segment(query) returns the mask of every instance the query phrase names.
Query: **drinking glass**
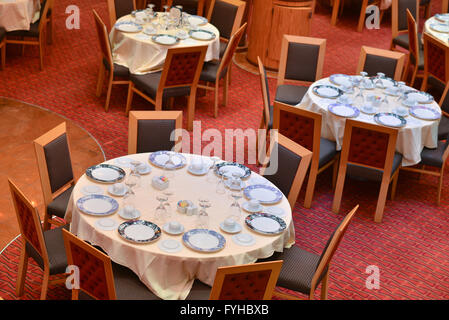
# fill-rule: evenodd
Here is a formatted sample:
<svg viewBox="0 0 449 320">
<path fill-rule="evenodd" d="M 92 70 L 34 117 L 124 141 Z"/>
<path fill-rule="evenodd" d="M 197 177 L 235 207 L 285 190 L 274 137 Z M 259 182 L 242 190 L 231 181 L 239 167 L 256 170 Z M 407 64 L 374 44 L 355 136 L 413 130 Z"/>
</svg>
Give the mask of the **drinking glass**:
<svg viewBox="0 0 449 320">
<path fill-rule="evenodd" d="M 375 83 L 376 87 L 379 88 L 384 88 L 384 85 L 382 79 L 385 78 L 385 74 L 380 72 L 378 72 L 377 75 L 377 79 Z"/>
<path fill-rule="evenodd" d="M 159 204 L 155 211 L 154 219 L 156 223 L 162 225 L 166 223 L 164 222 L 167 222 L 168 215 L 167 210 L 164 204 L 165 201 L 167 201 L 167 199 L 166 197 L 162 195 L 159 195 L 155 198 L 160 202 Z"/>
<path fill-rule="evenodd" d="M 224 170 L 220 170 L 221 174 L 217 183 L 216 190 L 217 193 L 220 194 L 224 194 L 226 193 L 225 178 L 226 174 L 227 176 L 227 171 L 223 169 Z"/>
<path fill-rule="evenodd" d="M 128 193 L 135 194 L 133 188 L 135 186 L 139 184 L 140 184 L 140 175 L 134 172 L 132 172 L 126 177 L 125 181 L 125 185 L 129 186 L 128 187 Z"/>
<path fill-rule="evenodd" d="M 210 183 L 214 183 L 217 181 L 217 177 L 214 172 L 217 161 L 218 163 L 219 158 L 217 157 L 211 157 L 212 162 L 211 166 L 210 166 L 206 177 L 206 181 Z"/>
<path fill-rule="evenodd" d="M 211 205 L 208 199 L 206 198 L 200 197 L 198 201 L 199 201 L 199 205 L 201 208 L 198 213 L 196 221 L 196 228 L 201 229 L 208 229 L 209 227 L 209 221 L 210 219 L 206 209 L 210 207 Z"/>
<path fill-rule="evenodd" d="M 175 164 L 173 158 L 174 160 L 175 153 L 171 151 L 170 151 L 166 154 L 168 154 L 168 159 L 164 164 L 163 169 L 163 173 L 166 177 L 170 179 L 174 178 L 175 174 L 174 172 L 175 170 Z"/>
<path fill-rule="evenodd" d="M 238 201 L 238 200 L 242 198 L 243 196 L 242 190 L 233 190 L 232 192 L 231 190 L 230 196 L 233 200 L 233 201 L 230 206 L 230 217 L 231 217 L 237 222 L 239 222 L 242 215 L 242 213 L 240 205 Z"/>
<path fill-rule="evenodd" d="M 164 197 L 166 197 L 167 200 L 165 201 L 164 205 L 167 211 L 167 216 L 170 218 L 173 212 L 173 208 L 171 204 L 173 200 L 174 192 L 174 191 L 170 189 L 167 189 L 162 192 L 162 193 Z"/>
</svg>

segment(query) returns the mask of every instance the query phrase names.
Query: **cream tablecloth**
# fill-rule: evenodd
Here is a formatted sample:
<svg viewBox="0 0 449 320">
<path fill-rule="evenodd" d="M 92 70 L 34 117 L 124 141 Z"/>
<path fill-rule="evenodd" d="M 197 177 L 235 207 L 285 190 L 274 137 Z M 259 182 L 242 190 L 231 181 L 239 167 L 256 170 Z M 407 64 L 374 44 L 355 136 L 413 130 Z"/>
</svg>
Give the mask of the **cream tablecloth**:
<svg viewBox="0 0 449 320">
<path fill-rule="evenodd" d="M 439 121 L 431 121 L 421 120 L 409 115 L 405 117 L 407 122 L 406 126 L 398 129 L 398 136 L 396 148 L 397 152 L 400 152 L 403 156 L 402 166 L 409 166 L 417 164 L 421 161 L 420 155 L 423 147 L 432 148 L 436 148 L 438 139 L 437 135 Z M 298 107 L 303 108 L 318 113 L 322 114 L 322 126 L 321 135 L 325 138 L 337 142 L 337 150 L 341 150 L 343 139 L 346 118 L 335 115 L 328 111 L 329 104 L 335 103 L 337 99 L 326 99 L 318 96 L 312 92 L 312 88 L 316 85 L 322 84 L 327 85 L 333 85 L 328 78 L 324 78 L 312 84 Z M 391 112 L 399 105 L 396 101 L 396 97 L 387 97 L 390 103 L 387 108 L 384 103 L 378 112 Z M 377 124 L 374 120 L 372 115 L 368 115 L 361 112 L 359 116 L 352 119 L 370 123 Z M 373 90 L 365 90 L 365 97 L 369 94 L 375 94 L 383 96 L 382 89 L 375 89 Z M 439 105 L 435 102 L 426 105 L 441 111 Z"/>
<path fill-rule="evenodd" d="M 231 235 L 220 230 L 219 225 L 228 215 L 228 211 L 231 201 L 228 196 L 220 195 L 215 192 L 216 184 L 207 182 L 206 176 L 193 176 L 185 167 L 176 171 L 175 177 L 170 183 L 170 189 L 175 190 L 175 201 L 170 205 L 174 206 L 178 200 L 189 199 L 198 204 L 198 198 L 205 195 L 213 205 L 207 210 L 210 216 L 210 223 L 209 228 L 221 233 L 226 239 L 225 248 L 218 252 L 212 253 L 203 253 L 194 251 L 184 246 L 179 253 L 167 253 L 159 249 L 158 242 L 163 240 L 172 238 L 182 242 L 182 236 L 171 236 L 163 231 L 161 238 L 154 243 L 139 245 L 123 240 L 116 230 L 110 231 L 103 231 L 95 227 L 95 221 L 100 218 L 81 213 L 75 204 L 78 199 L 83 196 L 81 190 L 85 185 L 95 184 L 84 175 L 78 181 L 73 191 L 66 214 L 66 220 L 71 222 L 71 231 L 79 237 L 103 248 L 115 262 L 126 266 L 135 272 L 146 286 L 163 299 L 186 299 L 195 278 L 212 286 L 217 267 L 252 263 L 261 258 L 269 257 L 276 251 L 283 251 L 283 248 L 292 246 L 295 241 L 295 232 L 292 220 L 290 205 L 285 197 L 277 205 L 283 208 L 287 214 L 283 217 L 288 227 L 281 235 L 271 236 L 261 235 L 252 231 L 245 225 L 242 217 L 243 232 L 252 234 L 256 240 L 255 244 L 251 246 L 239 246 L 231 239 Z M 140 211 L 142 215 L 140 219 L 152 221 L 155 209 L 158 204 L 156 197 L 159 192 L 150 185 L 151 178 L 161 173 L 160 169 L 153 166 L 150 175 L 142 176 L 142 183 L 140 188 L 136 188 L 136 206 Z M 180 222 L 185 227 L 185 231 L 195 228 L 195 216 L 188 216 L 177 212 L 172 214 L 172 219 Z M 137 154 L 128 157 L 148 163 L 149 154 Z M 120 223 L 126 221 L 115 213 L 109 217 Z M 249 181 L 265 179 L 253 172 Z M 102 187 L 107 195 L 107 185 L 97 184 Z M 104 163 L 116 164 L 114 160 L 109 160 Z M 117 197 L 117 199 L 121 208 L 122 198 Z M 190 160 L 190 155 L 185 156 Z M 128 173 L 130 169 L 124 169 Z"/>
<path fill-rule="evenodd" d="M 0 0 L 0 27 L 4 27 L 6 31 L 25 30 L 29 30 L 30 24 L 36 22 L 39 18 L 40 0 Z"/>
<path fill-rule="evenodd" d="M 212 40 L 208 41 L 200 41 L 190 38 L 180 41 L 177 45 L 171 46 L 160 45 L 152 41 L 151 37 L 142 32 L 134 33 L 128 33 L 119 31 L 113 27 L 110 34 L 110 41 L 112 45 L 113 61 L 120 65 L 128 67 L 131 73 L 136 74 L 143 74 L 161 70 L 164 63 L 168 49 L 172 48 L 208 45 L 208 49 L 205 57 L 205 61 L 218 60 L 220 47 L 219 38 L 219 32 L 217 28 L 210 24 L 199 27 L 215 33 L 216 37 Z M 130 15 L 120 18 L 117 22 L 134 20 L 133 16 Z M 163 33 L 175 35 L 175 30 L 159 32 Z M 152 24 L 150 23 L 143 25 L 143 30 Z"/>
<path fill-rule="evenodd" d="M 424 25 L 423 33 L 424 32 L 425 32 L 431 35 L 440 40 L 448 45 L 449 45 L 448 41 L 449 37 L 449 33 L 440 32 L 433 30 L 435 29 L 430 28 L 430 24 L 434 23 L 439 24 L 443 24 L 443 23 L 439 21 L 434 17 L 430 17 L 432 18 L 427 19 Z"/>
</svg>

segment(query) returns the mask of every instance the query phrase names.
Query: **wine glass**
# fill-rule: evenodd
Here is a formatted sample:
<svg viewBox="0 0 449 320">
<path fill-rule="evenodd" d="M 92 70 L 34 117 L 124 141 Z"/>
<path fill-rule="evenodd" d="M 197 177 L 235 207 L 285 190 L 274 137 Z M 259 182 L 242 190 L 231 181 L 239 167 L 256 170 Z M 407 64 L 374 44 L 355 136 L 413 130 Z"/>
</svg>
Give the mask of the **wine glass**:
<svg viewBox="0 0 449 320">
<path fill-rule="evenodd" d="M 385 78 L 385 74 L 381 72 L 378 72 L 377 75 L 377 79 L 375 83 L 376 87 L 379 88 L 383 88 L 385 87 L 383 83 L 382 79 Z"/>
<path fill-rule="evenodd" d="M 167 216 L 170 217 L 173 211 L 171 203 L 173 201 L 174 191 L 170 190 L 172 189 L 167 189 L 162 192 L 162 193 L 165 198 L 166 196 L 166 200 L 164 204 L 164 205 L 167 211 Z"/>
<path fill-rule="evenodd" d="M 174 172 L 176 166 L 173 159 L 174 159 L 174 152 L 170 151 L 167 152 L 168 158 L 168 160 L 164 163 L 163 168 L 164 175 L 168 178 L 174 178 L 175 175 Z"/>
<path fill-rule="evenodd" d="M 196 222 L 196 227 L 199 229 L 208 229 L 209 225 L 209 221 L 210 219 L 206 209 L 210 207 L 211 205 L 208 199 L 204 198 L 200 197 L 202 198 L 199 198 L 199 205 L 201 208 L 198 214 Z"/>
<path fill-rule="evenodd" d="M 219 160 L 219 158 L 217 157 L 211 157 L 212 164 L 210 166 L 206 177 L 206 181 L 210 183 L 215 183 L 217 180 L 217 178 L 214 172 L 216 164 Z"/>
<path fill-rule="evenodd" d="M 216 192 L 219 194 L 225 194 L 226 192 L 225 181 L 225 177 L 227 174 L 227 170 L 225 169 L 219 170 L 220 174 L 221 172 L 221 177 L 219 177 L 216 188 Z"/>
<path fill-rule="evenodd" d="M 157 225 L 158 224 L 162 225 L 167 221 L 168 215 L 167 210 L 164 204 L 165 201 L 167 201 L 167 197 L 163 195 L 160 195 L 156 196 L 156 198 L 159 202 L 159 204 L 155 211 L 154 219 Z"/>
<path fill-rule="evenodd" d="M 234 219 L 236 221 L 234 222 L 239 222 L 242 215 L 241 207 L 238 201 L 243 197 L 243 195 L 242 190 L 232 190 L 230 194 L 230 195 L 233 199 L 233 201 L 230 206 L 230 217 Z"/>
<path fill-rule="evenodd" d="M 125 185 L 128 186 L 128 192 L 132 194 L 135 194 L 133 188 L 135 186 L 139 184 L 140 184 L 140 175 L 134 172 L 132 172 L 126 177 L 125 181 Z"/>
</svg>

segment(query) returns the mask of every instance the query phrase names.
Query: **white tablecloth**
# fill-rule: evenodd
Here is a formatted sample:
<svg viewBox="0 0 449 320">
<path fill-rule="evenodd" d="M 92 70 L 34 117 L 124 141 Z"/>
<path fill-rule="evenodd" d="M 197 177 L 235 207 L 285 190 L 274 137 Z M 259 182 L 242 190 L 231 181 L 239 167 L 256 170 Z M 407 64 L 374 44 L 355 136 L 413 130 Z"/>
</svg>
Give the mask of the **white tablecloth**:
<svg viewBox="0 0 449 320">
<path fill-rule="evenodd" d="M 160 71 L 165 61 L 166 55 L 169 48 L 200 46 L 207 44 L 208 48 L 205 57 L 205 61 L 218 60 L 220 47 L 219 32 L 217 28 L 210 24 L 199 27 L 215 33 L 216 37 L 212 40 L 208 41 L 201 41 L 189 38 L 180 41 L 177 45 L 171 46 L 160 45 L 152 41 L 151 37 L 142 32 L 134 33 L 127 33 L 116 30 L 116 28 L 112 28 L 110 35 L 110 40 L 112 45 L 113 61 L 120 65 L 128 67 L 131 73 L 136 74 L 143 74 L 153 72 Z M 120 18 L 117 22 L 134 20 L 133 16 L 130 15 Z M 175 35 L 175 30 L 159 32 L 161 33 Z M 151 22 L 143 25 L 143 30 L 147 27 L 151 26 Z"/>
<path fill-rule="evenodd" d="M 439 24 L 443 24 L 434 17 L 430 17 L 432 18 L 427 19 L 424 25 L 423 33 L 424 32 L 430 34 L 436 38 L 449 45 L 448 38 L 449 40 L 449 33 L 440 32 L 433 30 L 435 29 L 430 28 L 430 24 L 434 23 Z"/>
<path fill-rule="evenodd" d="M 438 125 L 439 121 L 429 121 L 418 119 L 410 115 L 405 117 L 407 122 L 406 126 L 398 129 L 398 135 L 396 151 L 403 155 L 402 166 L 409 166 L 417 164 L 421 161 L 420 155 L 423 147 L 432 148 L 436 148 L 438 139 Z M 321 137 L 337 142 L 337 150 L 341 150 L 343 139 L 346 118 L 335 115 L 328 111 L 329 104 L 335 103 L 337 99 L 329 99 L 321 98 L 312 92 L 313 87 L 320 84 L 333 85 L 328 78 L 324 78 L 312 84 L 298 107 L 306 109 L 318 113 L 322 114 L 322 124 Z M 388 97 L 390 104 L 387 108 L 384 103 L 378 112 L 392 112 L 395 107 L 399 105 L 396 101 L 396 97 Z M 376 124 L 372 115 L 368 115 L 361 112 L 355 120 Z M 383 96 L 382 90 L 378 89 L 372 90 L 365 90 L 365 97 L 369 94 L 375 94 Z M 435 102 L 426 105 L 434 108 L 441 112 L 439 105 Z"/>
<path fill-rule="evenodd" d="M 124 240 L 119 236 L 117 230 L 109 231 L 102 231 L 95 227 L 95 221 L 100 218 L 81 213 L 75 204 L 78 199 L 83 196 L 81 191 L 83 186 L 95 184 L 102 187 L 107 195 L 107 185 L 98 184 L 90 180 L 84 174 L 78 181 L 73 191 L 66 214 L 66 220 L 71 222 L 71 231 L 79 237 L 103 248 L 111 258 L 115 262 L 126 266 L 135 272 L 146 286 L 163 299 L 186 299 L 195 278 L 212 286 L 217 267 L 252 263 L 261 258 L 269 257 L 276 251 L 282 252 L 285 247 L 291 247 L 295 241 L 295 232 L 289 203 L 285 197 L 276 205 L 282 207 L 285 211 L 286 215 L 282 217 L 287 224 L 287 228 L 282 234 L 273 236 L 261 235 L 250 230 L 245 224 L 242 216 L 241 223 L 243 227 L 242 232 L 252 234 L 256 240 L 255 244 L 251 246 L 244 246 L 238 245 L 231 239 L 231 235 L 220 230 L 219 225 L 229 214 L 230 197 L 215 193 L 216 185 L 207 181 L 205 176 L 193 176 L 185 167 L 176 171 L 175 176 L 170 183 L 170 189 L 175 191 L 175 199 L 170 205 L 175 206 L 177 201 L 188 199 L 198 204 L 198 198 L 204 196 L 208 198 L 212 205 L 207 211 L 210 216 L 210 223 L 209 228 L 222 234 L 226 240 L 226 245 L 221 251 L 213 253 L 196 252 L 184 246 L 179 253 L 167 253 L 159 249 L 158 242 L 167 239 L 175 239 L 182 242 L 182 236 L 172 236 L 163 231 L 161 237 L 154 243 L 138 245 Z M 159 192 L 150 185 L 151 178 L 161 173 L 160 169 L 153 166 L 150 174 L 142 177 L 142 183 L 140 188 L 136 188 L 136 206 L 142 214 L 139 219 L 153 221 L 154 211 L 158 204 L 156 197 Z M 195 216 L 188 216 L 177 212 L 172 214 L 172 220 L 178 221 L 185 226 L 185 231 L 195 228 Z M 149 153 L 127 156 L 148 163 Z M 267 180 L 253 172 L 248 182 Z M 109 217 L 120 223 L 125 221 L 115 212 Z M 114 159 L 104 163 L 116 164 Z M 116 197 L 121 207 L 122 198 Z M 189 161 L 191 155 L 185 155 Z M 130 169 L 124 169 L 128 173 Z"/>
<path fill-rule="evenodd" d="M 6 31 L 25 30 L 29 30 L 30 24 L 36 22 L 39 18 L 40 0 L 0 0 L 0 27 L 4 27 Z"/>
</svg>

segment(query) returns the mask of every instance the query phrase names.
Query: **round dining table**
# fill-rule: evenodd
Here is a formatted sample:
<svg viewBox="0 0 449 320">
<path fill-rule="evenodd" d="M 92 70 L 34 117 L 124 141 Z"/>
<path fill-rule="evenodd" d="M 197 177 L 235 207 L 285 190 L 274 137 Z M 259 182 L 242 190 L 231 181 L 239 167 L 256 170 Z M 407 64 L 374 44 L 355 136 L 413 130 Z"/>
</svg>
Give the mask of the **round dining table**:
<svg viewBox="0 0 449 320">
<path fill-rule="evenodd" d="M 151 153 L 143 153 L 129 155 L 109 160 L 103 163 L 116 166 L 123 169 L 127 177 L 131 170 L 128 164 L 133 160 L 148 165 L 150 172 L 141 176 L 140 183 L 133 188 L 135 208 L 141 213 L 135 220 L 164 224 L 159 226 L 162 230 L 158 239 L 148 243 L 137 243 L 122 236 L 119 231 L 121 224 L 131 221 L 123 218 L 124 197 L 111 195 L 109 191 L 114 184 L 99 183 L 88 177 L 88 170 L 77 182 L 68 205 L 65 218 L 70 224 L 70 229 L 72 233 L 94 245 L 100 246 L 114 262 L 130 268 L 152 292 L 162 299 L 186 299 L 196 278 L 212 287 L 217 267 L 254 263 L 257 259 L 270 257 L 275 251 L 281 252 L 295 243 L 295 230 L 293 225 L 291 208 L 286 197 L 281 193 L 276 203 L 262 205 L 264 209 L 277 209 L 278 213 L 271 213 L 286 223 L 279 232 L 267 233 L 259 233 L 247 223 L 248 217 L 256 214 L 242 209 L 242 214 L 238 221 L 241 228 L 236 234 L 223 231 L 221 226 L 225 220 L 229 218 L 232 199 L 228 194 L 216 193 L 216 181 L 220 180 L 216 173 L 211 172 L 207 175 L 192 174 L 188 168 L 193 158 L 198 156 L 182 153 L 187 163 L 181 168 L 173 171 L 174 175 L 170 176 L 168 189 L 173 193 L 170 200 L 171 217 L 162 222 L 155 215 L 160 199 L 156 199 L 164 192 L 153 186 L 152 179 L 168 172 L 150 162 Z M 185 213 L 178 210 L 177 205 L 179 201 L 187 200 L 199 206 L 199 198 L 206 198 L 210 205 L 206 210 L 209 216 L 208 230 L 222 239 L 217 250 L 206 251 L 186 243 L 186 235 L 198 230 L 198 212 Z M 79 205 L 90 186 L 98 189 L 98 193 L 109 196 L 117 201 L 119 208 L 108 213 L 107 218 L 115 222 L 115 226 L 107 230 L 99 227 L 99 220 L 105 217 L 86 214 Z M 247 187 L 262 185 L 276 188 L 268 180 L 247 168 L 249 177 L 243 180 Z M 170 221 L 179 223 L 183 227 L 177 236 L 167 232 L 165 228 Z M 175 240 L 178 245 L 177 249 L 173 251 L 165 249 L 161 246 L 166 240 Z M 245 235 L 246 242 L 236 241 L 235 235 Z M 245 196 L 238 200 L 242 206 L 249 200 Z M 203 157 L 206 162 L 211 158 Z"/>
<path fill-rule="evenodd" d="M 25 30 L 30 30 L 30 24 L 36 22 L 39 18 L 40 0 L 0 0 L 0 27 L 6 28 L 6 31 Z"/>
<path fill-rule="evenodd" d="M 436 14 L 425 21 L 423 31 L 427 33 L 440 40 L 448 45 L 449 35 L 449 14 Z"/>
<path fill-rule="evenodd" d="M 216 36 L 211 40 L 201 40 L 195 39 L 189 36 L 189 32 L 191 28 L 171 28 L 167 31 L 161 18 L 164 13 L 157 13 L 157 17 L 150 21 L 144 23 L 140 23 L 140 30 L 131 32 L 121 31 L 117 27 L 124 23 L 136 23 L 136 18 L 131 15 L 121 17 L 112 28 L 110 35 L 110 40 L 112 48 L 112 54 L 114 63 L 127 67 L 132 74 L 143 74 L 160 71 L 162 68 L 169 48 L 187 47 L 209 45 L 205 57 L 205 62 L 219 59 L 220 41 L 220 35 L 218 29 L 210 23 L 198 26 L 198 29 L 205 30 L 214 34 Z M 176 44 L 170 45 L 166 45 L 155 42 L 153 38 L 156 35 L 162 35 L 176 36 L 180 31 L 185 33 Z"/>
<path fill-rule="evenodd" d="M 384 95 L 385 89 L 376 88 L 363 91 L 364 101 L 355 98 L 359 92 L 359 88 L 355 88 L 353 94 L 346 94 L 356 111 L 353 115 L 343 116 L 329 110 L 336 110 L 335 107 L 329 107 L 338 103 L 347 104 L 349 101 L 339 102 L 340 97 L 328 98 L 317 95 L 315 87 L 328 86 L 342 90 L 341 86 L 330 81 L 330 77 L 319 80 L 311 85 L 301 101 L 296 107 L 322 114 L 322 121 L 321 136 L 325 138 L 336 142 L 336 146 L 337 150 L 341 150 L 344 135 L 345 121 L 349 116 L 353 119 L 364 122 L 381 125 L 375 118 L 380 119 L 375 115 L 387 113 L 397 114 L 397 108 L 401 106 L 401 115 L 406 122 L 404 126 L 398 128 L 398 136 L 395 150 L 403 155 L 402 166 L 411 166 L 417 164 L 421 161 L 421 152 L 424 147 L 431 148 L 436 148 L 438 140 L 438 130 L 439 118 L 435 120 L 424 120 L 415 116 L 410 113 L 410 108 L 406 106 L 395 96 Z M 369 95 L 382 99 L 386 97 L 387 101 L 367 112 L 363 111 L 366 104 L 366 100 Z M 441 110 L 437 102 L 433 100 L 431 103 L 419 104 L 433 110 L 437 116 L 441 117 Z M 406 87 L 406 90 L 419 92 L 415 88 Z"/>
</svg>

